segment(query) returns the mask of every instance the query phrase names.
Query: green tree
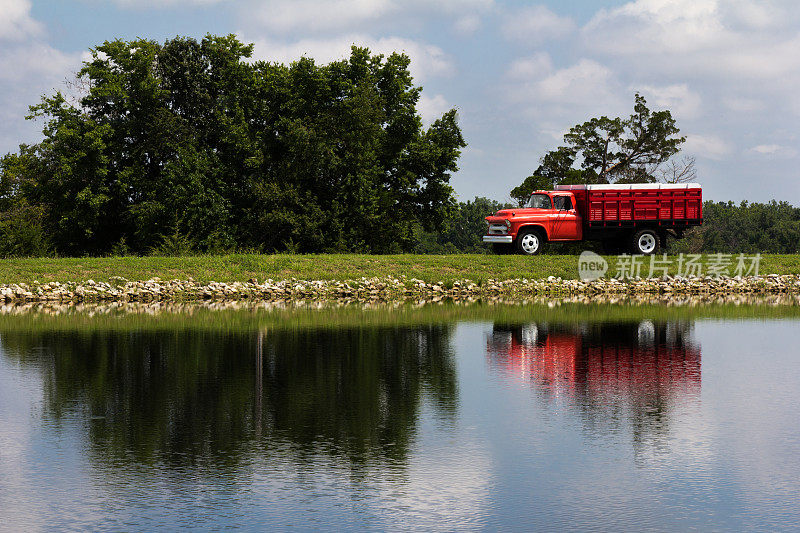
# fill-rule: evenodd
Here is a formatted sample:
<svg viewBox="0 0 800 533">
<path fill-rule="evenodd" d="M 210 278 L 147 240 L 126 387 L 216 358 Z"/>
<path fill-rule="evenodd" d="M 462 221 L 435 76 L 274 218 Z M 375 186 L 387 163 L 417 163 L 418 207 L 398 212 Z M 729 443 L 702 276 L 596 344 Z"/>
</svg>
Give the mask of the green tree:
<svg viewBox="0 0 800 533">
<path fill-rule="evenodd" d="M 482 241 L 482 237 L 486 232 L 485 217 L 507 206 L 500 202 L 483 197 L 475 197 L 473 201 L 459 202 L 446 219 L 440 230 L 433 232 L 420 231 L 415 252 L 420 253 L 446 254 L 451 253 L 486 253 L 489 249 Z"/>
<path fill-rule="evenodd" d="M 688 232 L 685 238 L 675 242 L 672 247 L 673 252 L 706 253 L 777 253 L 788 254 L 800 252 L 800 209 L 785 202 L 772 201 L 767 203 L 755 203 L 743 202 L 737 205 L 732 202 L 721 202 L 705 201 L 703 208 L 703 225 Z"/>
<path fill-rule="evenodd" d="M 51 244 L 44 228 L 44 211 L 40 207 L 32 206 L 21 191 L 25 185 L 26 170 L 35 159 L 35 155 L 29 147 L 21 146 L 20 153 L 0 158 L 0 257 L 42 256 L 51 253 Z"/>
<path fill-rule="evenodd" d="M 19 154 L 6 157 L 2 166 L 4 178 L 20 184 L 16 191 L 19 200 L 39 209 L 46 230 L 60 251 L 69 254 L 99 253 L 102 249 L 101 243 L 117 238 L 119 231 L 114 202 L 114 185 L 109 174 L 108 146 L 111 130 L 109 126 L 99 123 L 67 103 L 59 92 L 52 97 L 43 99 L 42 103 L 31 108 L 31 117 L 48 117 L 44 130 L 45 139 L 37 146 L 21 146 Z"/>
<path fill-rule="evenodd" d="M 60 254 L 103 254 L 123 244 L 136 254 L 150 251 L 175 238 L 202 252 L 236 247 L 272 250 L 389 252 L 410 250 L 414 245 L 414 227 L 439 228 L 455 203 L 449 181 L 465 143 L 454 111 L 447 112 L 426 130 L 416 109 L 422 88 L 414 85 L 405 54 L 373 55 L 367 49 L 354 47 L 348 59 L 320 66 L 306 57 L 287 65 L 250 60 L 253 48 L 231 36 L 208 36 L 201 41 L 179 37 L 161 44 L 150 40 L 110 41 L 94 48 L 78 75 L 86 90 L 77 105 L 71 105 L 58 93 L 32 108 L 33 116 L 45 119 L 43 142 L 5 157 L 2 180 L 20 185 L 12 193 L 43 212 L 42 224 Z"/>
<path fill-rule="evenodd" d="M 522 204 L 534 189 L 551 189 L 554 185 L 576 183 L 631 183 L 654 182 L 664 173 L 659 173 L 659 167 L 678 153 L 685 138 L 678 136 L 679 130 L 669 110 L 652 112 L 647 106 L 645 98 L 636 93 L 633 114 L 625 119 L 602 116 L 572 127 L 564 137 L 564 145 L 545 154 L 538 168 L 520 185 L 512 190 L 510 195 Z"/>
</svg>

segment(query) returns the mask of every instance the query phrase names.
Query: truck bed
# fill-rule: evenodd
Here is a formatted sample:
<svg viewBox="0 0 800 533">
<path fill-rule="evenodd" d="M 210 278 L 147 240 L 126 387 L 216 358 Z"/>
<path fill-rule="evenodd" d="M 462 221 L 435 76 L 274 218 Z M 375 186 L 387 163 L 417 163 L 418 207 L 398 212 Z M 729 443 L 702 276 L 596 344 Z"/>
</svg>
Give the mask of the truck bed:
<svg viewBox="0 0 800 533">
<path fill-rule="evenodd" d="M 608 184 L 586 185 L 556 185 L 555 190 L 572 192 L 575 196 L 578 211 L 583 219 L 584 226 L 590 228 L 636 226 L 644 224 L 665 228 L 680 228 L 702 224 L 702 190 L 700 185 L 695 183 L 686 184 L 636 184 L 622 185 Z"/>
</svg>

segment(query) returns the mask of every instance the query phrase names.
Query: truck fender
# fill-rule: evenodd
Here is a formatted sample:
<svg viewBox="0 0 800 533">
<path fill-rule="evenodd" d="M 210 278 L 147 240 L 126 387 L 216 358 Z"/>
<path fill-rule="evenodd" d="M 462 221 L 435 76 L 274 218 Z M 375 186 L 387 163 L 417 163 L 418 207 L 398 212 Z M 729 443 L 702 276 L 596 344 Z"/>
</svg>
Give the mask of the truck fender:
<svg viewBox="0 0 800 533">
<path fill-rule="evenodd" d="M 549 241 L 549 236 L 544 226 L 537 224 L 524 224 L 518 228 L 517 235 L 527 230 L 534 229 L 540 232 L 540 234 L 544 237 L 545 241 Z"/>
</svg>

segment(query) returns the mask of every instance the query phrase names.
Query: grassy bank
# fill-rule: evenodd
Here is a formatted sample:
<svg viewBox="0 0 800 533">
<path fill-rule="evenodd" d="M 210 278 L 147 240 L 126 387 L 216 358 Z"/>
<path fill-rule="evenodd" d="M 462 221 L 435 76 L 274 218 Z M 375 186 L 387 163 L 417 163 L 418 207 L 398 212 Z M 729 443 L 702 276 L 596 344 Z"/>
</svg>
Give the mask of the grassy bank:
<svg viewBox="0 0 800 533">
<path fill-rule="evenodd" d="M 569 279 L 577 278 L 578 256 L 566 255 L 552 255 L 532 257 L 484 255 L 369 255 L 347 254 L 315 255 L 250 255 L 236 254 L 214 256 L 158 257 L 56 258 L 0 259 L 0 284 L 60 281 L 107 281 L 115 275 L 131 280 L 144 280 L 156 277 L 164 279 L 193 279 L 200 282 L 217 281 L 245 281 L 254 278 L 260 281 L 270 278 L 276 280 L 294 278 L 300 279 L 341 280 L 381 276 L 404 276 L 417 278 L 427 282 L 442 281 L 446 283 L 458 279 L 469 279 L 480 282 L 490 279 L 500 280 L 520 278 L 537 279 L 553 276 Z M 800 255 L 764 255 L 760 263 L 760 274 L 800 274 Z M 609 257 L 610 275 L 616 273 L 616 257 Z M 649 263 L 645 260 L 641 275 L 647 275 Z M 676 273 L 677 261 L 673 261 L 672 274 Z"/>
</svg>

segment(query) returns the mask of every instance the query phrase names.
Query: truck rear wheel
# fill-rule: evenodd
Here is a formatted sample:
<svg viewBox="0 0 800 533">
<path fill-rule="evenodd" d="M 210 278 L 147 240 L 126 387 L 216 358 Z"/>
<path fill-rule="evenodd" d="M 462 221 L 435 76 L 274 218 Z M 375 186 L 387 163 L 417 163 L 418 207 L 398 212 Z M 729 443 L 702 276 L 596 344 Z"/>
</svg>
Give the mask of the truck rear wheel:
<svg viewBox="0 0 800 533">
<path fill-rule="evenodd" d="M 525 230 L 518 235 L 516 244 L 518 252 L 524 255 L 535 255 L 541 252 L 544 240 L 542 237 L 541 232 L 535 229 Z"/>
<path fill-rule="evenodd" d="M 659 248 L 660 242 L 659 235 L 653 230 L 649 229 L 645 229 L 634 233 L 632 241 L 632 250 L 634 254 L 645 255 L 651 255 L 657 252 Z"/>
</svg>

